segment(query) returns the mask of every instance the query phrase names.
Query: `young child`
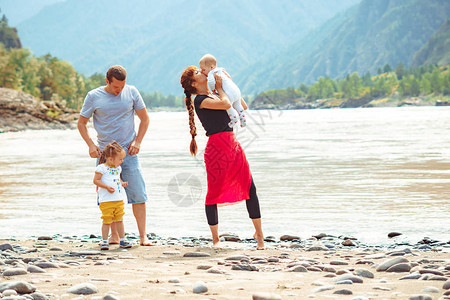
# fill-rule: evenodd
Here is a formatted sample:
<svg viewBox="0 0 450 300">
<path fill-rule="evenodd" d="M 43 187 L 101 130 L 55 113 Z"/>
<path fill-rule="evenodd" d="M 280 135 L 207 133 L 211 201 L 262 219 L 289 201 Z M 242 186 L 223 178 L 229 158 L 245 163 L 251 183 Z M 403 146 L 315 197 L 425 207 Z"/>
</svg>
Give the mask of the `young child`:
<svg viewBox="0 0 450 300">
<path fill-rule="evenodd" d="M 241 93 L 239 88 L 231 79 L 228 73 L 222 68 L 218 68 L 216 60 L 214 56 L 210 54 L 206 54 L 201 58 L 199 62 L 199 66 L 203 74 L 207 77 L 208 85 L 211 91 L 215 91 L 215 81 L 214 74 L 217 73 L 222 79 L 222 83 L 223 89 L 229 98 L 232 107 L 227 110 L 229 116 L 231 121 L 228 125 L 232 128 L 238 123 L 238 118 L 239 116 L 241 128 L 246 126 L 246 118 L 244 113 L 244 109 L 241 103 Z"/>
<path fill-rule="evenodd" d="M 121 169 L 120 165 L 121 165 L 126 154 L 123 148 L 115 141 L 106 146 L 102 153 L 99 163 L 96 169 L 93 182 L 98 188 L 98 200 L 100 209 L 102 212 L 102 217 L 103 221 L 102 226 L 102 241 L 100 245 L 100 250 L 109 250 L 109 245 L 108 238 L 112 222 L 116 222 L 119 236 L 120 238 L 120 248 L 130 248 L 131 244 L 125 239 L 125 235 L 123 222 L 124 208 L 124 202 L 127 198 L 124 188 L 129 184 L 120 180 Z"/>
</svg>

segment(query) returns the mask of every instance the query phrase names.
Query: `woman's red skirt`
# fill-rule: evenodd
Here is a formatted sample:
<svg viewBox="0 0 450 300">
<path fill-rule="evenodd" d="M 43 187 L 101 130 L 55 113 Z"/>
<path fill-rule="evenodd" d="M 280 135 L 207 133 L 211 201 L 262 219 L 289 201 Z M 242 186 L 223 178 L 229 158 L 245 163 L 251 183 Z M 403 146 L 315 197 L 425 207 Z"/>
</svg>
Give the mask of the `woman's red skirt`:
<svg viewBox="0 0 450 300">
<path fill-rule="evenodd" d="M 204 155 L 204 159 L 206 167 L 208 188 L 206 198 L 205 205 L 217 204 L 219 206 L 234 204 L 241 201 L 249 199 L 249 192 L 251 184 L 251 175 L 248 162 L 241 146 L 235 137 L 234 133 L 232 131 L 217 133 L 209 136 Z"/>
</svg>

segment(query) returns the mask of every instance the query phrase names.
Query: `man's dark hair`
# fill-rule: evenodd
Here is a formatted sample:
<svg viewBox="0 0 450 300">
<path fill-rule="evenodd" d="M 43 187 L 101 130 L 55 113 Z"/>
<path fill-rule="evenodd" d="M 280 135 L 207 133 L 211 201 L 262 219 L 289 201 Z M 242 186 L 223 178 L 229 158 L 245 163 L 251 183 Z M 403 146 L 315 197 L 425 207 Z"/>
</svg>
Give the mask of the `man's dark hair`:
<svg viewBox="0 0 450 300">
<path fill-rule="evenodd" d="M 109 68 L 107 72 L 106 77 L 110 83 L 112 81 L 113 77 L 120 81 L 122 81 L 126 79 L 126 72 L 125 68 L 119 65 L 114 65 Z"/>
</svg>

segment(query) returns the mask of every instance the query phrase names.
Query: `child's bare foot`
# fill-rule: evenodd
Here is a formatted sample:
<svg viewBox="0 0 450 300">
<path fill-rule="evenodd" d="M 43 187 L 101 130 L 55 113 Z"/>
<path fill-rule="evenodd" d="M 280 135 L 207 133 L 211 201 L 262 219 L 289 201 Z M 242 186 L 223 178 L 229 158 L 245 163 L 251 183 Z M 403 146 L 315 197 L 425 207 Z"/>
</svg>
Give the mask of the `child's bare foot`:
<svg viewBox="0 0 450 300">
<path fill-rule="evenodd" d="M 255 249 L 260 250 L 265 250 L 264 244 L 264 240 L 263 236 L 258 235 L 256 232 L 253 236 L 254 238 L 257 242 L 257 248 Z"/>
<path fill-rule="evenodd" d="M 109 244 L 119 244 L 120 240 L 119 237 L 115 237 L 111 236 L 109 239 Z"/>
</svg>

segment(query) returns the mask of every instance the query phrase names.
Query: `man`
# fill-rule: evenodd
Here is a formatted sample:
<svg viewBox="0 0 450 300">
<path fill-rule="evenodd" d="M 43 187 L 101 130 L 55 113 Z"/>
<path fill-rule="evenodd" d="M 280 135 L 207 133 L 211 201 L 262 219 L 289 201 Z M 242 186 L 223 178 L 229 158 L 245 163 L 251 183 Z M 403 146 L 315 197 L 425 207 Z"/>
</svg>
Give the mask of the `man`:
<svg viewBox="0 0 450 300">
<path fill-rule="evenodd" d="M 127 149 L 127 154 L 122 164 L 122 180 L 129 183 L 126 189 L 128 203 L 132 203 L 132 208 L 138 227 L 141 246 L 150 246 L 146 236 L 146 205 L 147 197 L 145 185 L 141 172 L 137 155 L 140 151 L 140 147 L 149 125 L 149 117 L 141 95 L 135 87 L 126 84 L 126 71 L 122 66 L 116 65 L 109 68 L 105 80 L 107 85 L 95 89 L 88 92 L 81 110 L 78 122 L 78 130 L 89 148 L 89 155 L 93 158 L 99 158 L 106 145 L 115 140 L 125 149 Z M 97 135 L 98 146 L 94 143 L 89 134 L 87 124 L 92 115 L 93 122 Z M 110 243 L 119 243 L 118 231 L 113 222 L 111 229 Z M 137 135 L 135 131 L 134 115 L 135 111 L 140 121 Z"/>
</svg>

